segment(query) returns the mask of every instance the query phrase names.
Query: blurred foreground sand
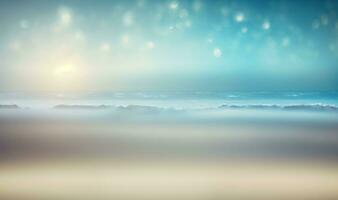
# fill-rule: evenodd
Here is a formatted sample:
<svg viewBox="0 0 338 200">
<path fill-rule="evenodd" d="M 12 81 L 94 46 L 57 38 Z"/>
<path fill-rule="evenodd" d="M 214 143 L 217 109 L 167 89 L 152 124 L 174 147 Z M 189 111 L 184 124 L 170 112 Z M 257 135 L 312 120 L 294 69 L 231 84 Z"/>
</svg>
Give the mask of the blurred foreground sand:
<svg viewBox="0 0 338 200">
<path fill-rule="evenodd" d="M 338 199 L 338 166 L 337 157 L 338 147 L 337 124 L 296 123 L 292 124 L 274 123 L 237 123 L 223 121 L 209 123 L 205 120 L 199 121 L 162 121 L 154 120 L 137 122 L 110 120 L 67 119 L 23 118 L 5 118 L 0 118 L 0 156 L 0 200 L 7 200 L 107 200 L 175 199 L 179 200 L 258 199 L 289 199 Z"/>
<path fill-rule="evenodd" d="M 144 161 L 110 162 L 97 161 L 85 162 L 70 161 L 66 162 L 45 162 L 21 163 L 2 165 L 0 169 L 0 195 L 1 199 L 86 199 L 338 199 L 338 165 L 311 165 L 304 163 L 248 162 L 198 162 L 176 161 L 164 162 Z"/>
</svg>

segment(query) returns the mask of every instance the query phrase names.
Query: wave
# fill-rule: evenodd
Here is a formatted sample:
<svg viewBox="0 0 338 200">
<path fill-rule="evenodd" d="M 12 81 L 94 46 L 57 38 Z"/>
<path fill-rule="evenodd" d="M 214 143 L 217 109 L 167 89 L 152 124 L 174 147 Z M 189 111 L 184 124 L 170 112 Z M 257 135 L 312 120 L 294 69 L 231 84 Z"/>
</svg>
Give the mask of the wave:
<svg viewBox="0 0 338 200">
<path fill-rule="evenodd" d="M 293 104 L 289 105 L 273 104 L 255 104 L 239 105 L 229 104 L 225 104 L 218 107 L 221 109 L 269 109 L 287 110 L 302 111 L 338 111 L 338 106 L 334 105 L 326 104 Z"/>
<path fill-rule="evenodd" d="M 161 107 L 154 106 L 136 105 L 117 106 L 105 105 L 57 105 L 53 107 L 54 109 L 65 110 L 113 110 L 119 112 L 128 112 L 147 113 L 156 113 L 166 111 L 178 111 L 177 109 Z"/>
<path fill-rule="evenodd" d="M 62 104 L 54 106 L 53 109 L 60 110 L 109 110 L 123 112 L 153 113 L 164 112 L 172 112 L 195 111 L 220 110 L 225 110 L 229 109 L 236 110 L 272 110 L 295 111 L 310 111 L 338 112 L 338 105 L 316 103 L 318 104 L 224 104 L 220 106 L 216 107 L 197 108 L 181 108 L 169 107 L 171 108 L 166 107 L 146 105 L 127 105 L 123 106 L 119 105 L 96 105 L 74 104 Z M 15 104 L 0 104 L 0 109 L 21 109 L 21 107 Z"/>
<path fill-rule="evenodd" d="M 19 106 L 14 104 L 12 105 L 1 105 L 0 103 L 0 109 L 20 109 L 20 107 Z"/>
<path fill-rule="evenodd" d="M 150 106 L 134 105 L 129 105 L 125 106 L 118 106 L 117 109 L 121 111 L 128 111 L 145 112 L 157 112 L 166 110 L 170 110 L 169 109 L 161 107 L 154 106 Z"/>
<path fill-rule="evenodd" d="M 107 109 L 111 107 L 112 106 L 102 105 L 71 105 L 61 104 L 63 105 L 58 105 L 54 106 L 54 109 L 71 110 L 98 110 Z"/>
</svg>

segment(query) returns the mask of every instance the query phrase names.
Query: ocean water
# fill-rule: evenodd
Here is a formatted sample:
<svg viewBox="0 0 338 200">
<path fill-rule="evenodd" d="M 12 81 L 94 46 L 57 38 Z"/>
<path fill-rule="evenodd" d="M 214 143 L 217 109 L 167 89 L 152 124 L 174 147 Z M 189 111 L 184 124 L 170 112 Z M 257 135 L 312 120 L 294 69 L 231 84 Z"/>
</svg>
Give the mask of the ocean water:
<svg viewBox="0 0 338 200">
<path fill-rule="evenodd" d="M 334 123 L 338 122 L 338 92 L 206 92 L 196 91 L 170 92 L 132 92 L 78 93 L 0 93 L 0 105 L 3 107 L 0 111 L 0 115 L 4 116 L 8 115 L 25 116 L 33 115 L 66 118 L 70 117 L 95 119 L 100 120 L 125 120 L 136 119 L 141 121 L 148 120 L 172 120 L 183 123 L 196 120 L 205 123 L 214 122 L 225 123 L 229 122 L 234 123 L 238 122 L 267 123 L 274 121 L 281 122 L 299 123 L 303 121 L 308 121 Z M 6 107 L 15 107 L 18 109 L 6 109 Z"/>
<path fill-rule="evenodd" d="M 333 92 L 195 92 L 139 92 L 91 93 L 81 94 L 69 93 L 65 94 L 45 93 L 26 94 L 22 93 L 1 93 L 0 98 L 0 112 L 1 132 L 8 132 L 12 131 L 21 134 L 29 129 L 34 136 L 34 132 L 40 132 L 39 137 L 46 132 L 53 132 L 57 135 L 80 133 L 77 137 L 90 136 L 94 138 L 111 137 L 113 141 L 122 141 L 131 147 L 136 146 L 142 151 L 148 150 L 150 156 L 154 152 L 170 152 L 176 155 L 183 155 L 188 152 L 197 155 L 204 155 L 209 152 L 221 157 L 233 156 L 246 157 L 254 156 L 263 157 L 270 153 L 272 157 L 292 157 L 288 151 L 292 151 L 296 155 L 334 157 L 338 154 L 338 133 L 338 92 Z M 94 153 L 109 155 L 93 141 Z M 164 138 L 170 138 L 181 144 L 181 148 L 175 149 L 176 143 Z M 28 128 L 20 131 L 11 129 L 18 127 L 14 124 Z M 59 130 L 55 125 L 60 123 L 64 130 Z M 201 148 L 192 147 L 197 140 Z M 108 147 L 108 152 L 113 152 L 118 149 Z M 214 141 L 217 145 L 206 148 Z M 222 138 L 232 137 L 235 141 Z M 168 143 L 172 143 L 172 147 L 167 147 Z M 70 130 L 68 125 L 73 126 Z M 121 150 L 126 146 L 122 145 Z M 246 145 L 251 146 L 251 150 Z"/>
<path fill-rule="evenodd" d="M 86 105 L 97 106 L 101 105 L 112 106 L 126 106 L 130 105 L 149 106 L 162 108 L 185 109 L 212 109 L 221 107 L 223 108 L 252 108 L 256 109 L 273 108 L 273 107 L 291 109 L 293 105 L 295 110 L 297 105 L 302 110 L 310 110 L 317 109 L 330 110 L 335 111 L 338 107 L 338 92 L 210 92 L 194 91 L 172 92 L 111 92 L 101 93 L 97 92 L 87 93 L 49 93 L 45 92 L 35 93 L 22 93 L 18 92 L 14 93 L 0 93 L 0 105 L 11 105 L 15 104 L 21 107 L 26 108 L 38 109 L 43 108 L 52 108 L 57 105 Z"/>
</svg>

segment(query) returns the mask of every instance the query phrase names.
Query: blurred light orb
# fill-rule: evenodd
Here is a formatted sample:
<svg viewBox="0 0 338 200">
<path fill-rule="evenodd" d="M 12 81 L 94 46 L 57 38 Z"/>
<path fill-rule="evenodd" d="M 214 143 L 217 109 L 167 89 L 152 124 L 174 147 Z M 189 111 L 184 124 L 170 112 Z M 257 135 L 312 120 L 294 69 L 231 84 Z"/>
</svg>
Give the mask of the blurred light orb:
<svg viewBox="0 0 338 200">
<path fill-rule="evenodd" d="M 288 37 L 284 37 L 282 40 L 282 46 L 284 47 L 288 47 L 290 44 L 290 39 Z"/>
<path fill-rule="evenodd" d="M 174 1 L 169 4 L 169 8 L 172 10 L 177 10 L 179 6 L 178 2 L 176 1 Z"/>
<path fill-rule="evenodd" d="M 321 18 L 321 23 L 323 26 L 327 26 L 329 23 L 329 17 L 326 15 L 322 15 Z"/>
<path fill-rule="evenodd" d="M 148 41 L 146 45 L 148 49 L 154 49 L 155 47 L 155 46 L 154 42 L 150 41 Z"/>
<path fill-rule="evenodd" d="M 106 43 L 102 43 L 100 46 L 100 50 L 104 52 L 107 52 L 111 50 L 111 48 L 110 44 L 105 42 Z"/>
<path fill-rule="evenodd" d="M 221 7 L 221 13 L 223 16 L 227 16 L 229 13 L 229 9 L 227 7 L 223 7 L 222 9 Z M 235 20 L 235 15 L 234 18 Z"/>
<path fill-rule="evenodd" d="M 179 16 L 181 18 L 187 18 L 189 15 L 188 11 L 186 9 L 182 9 L 181 11 L 180 9 Z"/>
<path fill-rule="evenodd" d="M 246 27 L 242 27 L 241 32 L 243 33 L 247 33 L 248 32 L 248 28 Z"/>
<path fill-rule="evenodd" d="M 145 0 L 138 0 L 137 2 L 137 6 L 141 8 L 144 7 L 146 3 Z"/>
<path fill-rule="evenodd" d="M 269 20 L 268 22 L 267 20 L 263 22 L 262 27 L 264 30 L 269 30 L 271 26 Z"/>
<path fill-rule="evenodd" d="M 312 28 L 314 29 L 318 29 L 320 27 L 320 23 L 319 20 L 314 20 L 312 24 Z"/>
<path fill-rule="evenodd" d="M 121 41 L 124 46 L 126 46 L 130 43 L 130 39 L 128 35 L 123 35 L 121 39 Z"/>
<path fill-rule="evenodd" d="M 184 23 L 187 28 L 190 28 L 192 26 L 192 22 L 190 20 L 186 20 L 188 21 L 184 21 L 186 22 Z"/>
<path fill-rule="evenodd" d="M 26 29 L 29 28 L 29 22 L 26 20 L 21 20 L 20 22 L 20 26 L 22 29 Z"/>
<path fill-rule="evenodd" d="M 123 17 L 123 22 L 124 26 L 129 27 L 127 26 L 132 26 L 134 23 L 134 18 L 133 13 L 129 11 L 130 12 L 126 12 Z"/>
<path fill-rule="evenodd" d="M 245 19 L 245 17 L 243 13 L 240 12 L 238 13 L 234 16 L 235 21 L 239 23 L 243 22 Z"/>
<path fill-rule="evenodd" d="M 61 24 L 64 25 L 70 25 L 72 21 L 72 19 L 73 17 L 71 12 L 69 8 L 65 7 L 60 7 L 58 11 L 59 19 Z"/>
<path fill-rule="evenodd" d="M 222 55 L 222 51 L 218 48 L 214 48 L 213 53 L 213 55 L 217 58 L 221 57 Z"/>
<path fill-rule="evenodd" d="M 58 77 L 59 78 L 64 78 L 72 76 L 75 74 L 76 70 L 75 66 L 71 64 L 65 64 L 60 66 L 59 66 L 55 68 L 54 73 L 54 75 Z"/>
<path fill-rule="evenodd" d="M 84 41 L 85 40 L 85 36 L 82 31 L 77 31 L 75 34 L 75 39 L 79 41 Z"/>
<path fill-rule="evenodd" d="M 329 48 L 333 53 L 336 49 L 336 45 L 334 44 L 329 44 Z"/>
<path fill-rule="evenodd" d="M 199 0 L 195 0 L 197 1 L 194 1 L 192 7 L 195 12 L 199 12 L 202 8 L 202 4 Z"/>
</svg>

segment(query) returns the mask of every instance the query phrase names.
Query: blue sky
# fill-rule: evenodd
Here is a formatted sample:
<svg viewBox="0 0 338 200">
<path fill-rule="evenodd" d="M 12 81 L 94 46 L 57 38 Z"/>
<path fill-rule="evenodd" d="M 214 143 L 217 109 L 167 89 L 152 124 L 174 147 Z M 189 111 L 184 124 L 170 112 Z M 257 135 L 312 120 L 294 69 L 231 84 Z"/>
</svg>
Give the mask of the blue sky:
<svg viewBox="0 0 338 200">
<path fill-rule="evenodd" d="M 0 89 L 4 91 L 37 91 L 42 90 L 61 91 L 86 90 L 90 91 L 139 90 L 237 90 L 241 91 L 282 90 L 338 90 L 338 22 L 337 15 L 338 1 L 280 1 L 276 0 L 220 1 L 193 0 L 189 1 L 152 1 L 148 0 L 122 1 L 41 1 L 37 0 L 17 1 L 0 1 Z"/>
</svg>

